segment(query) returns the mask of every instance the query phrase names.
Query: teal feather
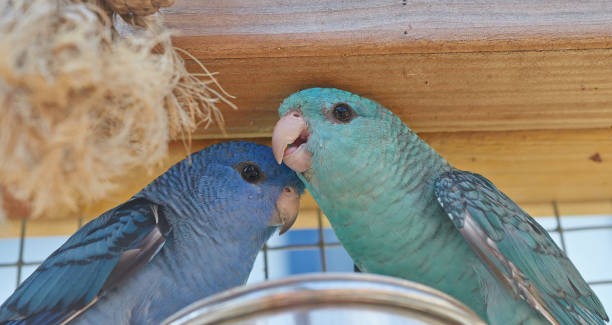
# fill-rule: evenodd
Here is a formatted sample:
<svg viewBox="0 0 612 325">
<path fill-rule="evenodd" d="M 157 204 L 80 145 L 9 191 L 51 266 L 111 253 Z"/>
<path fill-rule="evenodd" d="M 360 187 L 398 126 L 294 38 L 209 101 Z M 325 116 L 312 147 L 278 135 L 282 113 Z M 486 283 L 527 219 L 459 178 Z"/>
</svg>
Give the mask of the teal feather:
<svg viewBox="0 0 612 325">
<path fill-rule="evenodd" d="M 603 324 L 607 317 L 598 299 L 570 262 L 541 227 L 483 177 L 478 177 L 478 182 L 457 183 L 440 176 L 457 171 L 392 113 L 374 101 L 337 89 L 312 88 L 296 93 L 285 99 L 279 109 L 281 117 L 293 110 L 299 110 L 308 126 L 309 136 L 305 146 L 312 156 L 310 169 L 298 175 L 328 217 L 338 237 L 359 268 L 365 271 L 399 277 L 419 282 L 441 290 L 463 302 L 491 324 L 547 324 L 545 316 L 498 278 L 509 265 L 505 259 L 497 260 L 491 252 L 479 253 L 466 237 L 462 231 L 465 224 L 473 225 L 476 219 L 479 230 L 498 245 L 505 258 L 518 267 L 547 303 L 546 307 L 561 324 L 579 323 L 581 316 L 590 324 Z M 348 104 L 355 116 L 346 124 L 330 118 L 333 108 L 339 103 Z M 489 254 L 490 264 L 483 262 L 483 254 Z M 439 201 L 445 201 L 444 208 Z M 497 273 L 493 269 L 504 270 Z"/>
<path fill-rule="evenodd" d="M 461 215 L 465 211 L 475 220 L 508 260 L 523 273 L 527 283 L 532 284 L 537 288 L 537 297 L 541 299 L 542 305 L 562 324 L 582 323 L 591 324 L 601 323 L 607 317 L 602 305 L 580 274 L 562 250 L 557 246 L 549 235 L 539 224 L 489 181 L 480 175 L 456 170 L 438 176 L 434 192 L 451 218 Z M 449 202 L 461 202 L 465 207 L 458 209 Z M 512 277 L 511 270 L 506 270 L 506 277 Z M 450 193 L 461 194 L 449 197 Z"/>
</svg>

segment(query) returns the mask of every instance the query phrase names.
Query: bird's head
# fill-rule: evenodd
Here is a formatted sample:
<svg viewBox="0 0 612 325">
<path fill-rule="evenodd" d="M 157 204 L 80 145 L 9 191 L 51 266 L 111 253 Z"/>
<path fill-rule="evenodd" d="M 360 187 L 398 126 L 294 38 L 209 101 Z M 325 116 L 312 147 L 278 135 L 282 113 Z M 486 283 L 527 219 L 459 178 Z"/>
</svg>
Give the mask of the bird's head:
<svg viewBox="0 0 612 325">
<path fill-rule="evenodd" d="M 232 234 L 241 234 L 245 237 L 255 237 L 266 240 L 278 227 L 282 234 L 289 229 L 295 221 L 299 210 L 299 198 L 305 188 L 293 171 L 286 166 L 277 164 L 269 147 L 249 142 L 237 141 L 217 144 L 195 153 L 172 168 L 156 181 L 157 185 L 153 185 L 157 193 L 162 193 L 163 187 L 173 197 L 172 201 L 189 202 L 186 206 L 195 206 L 192 210 L 204 213 L 190 213 L 189 207 L 179 207 L 174 210 L 184 209 L 179 215 L 183 215 L 182 219 L 201 224 L 206 229 Z"/>
<path fill-rule="evenodd" d="M 381 162 L 388 147 L 394 144 L 399 133 L 407 129 L 398 117 L 374 101 L 339 89 L 323 88 L 311 88 L 293 94 L 284 100 L 279 109 L 280 119 L 275 126 L 272 141 L 274 153 L 278 163 L 283 162 L 300 174 L 300 177 L 313 186 L 326 184 L 333 185 L 339 183 L 344 186 L 341 179 L 359 176 L 364 168 L 369 168 L 368 163 Z"/>
</svg>

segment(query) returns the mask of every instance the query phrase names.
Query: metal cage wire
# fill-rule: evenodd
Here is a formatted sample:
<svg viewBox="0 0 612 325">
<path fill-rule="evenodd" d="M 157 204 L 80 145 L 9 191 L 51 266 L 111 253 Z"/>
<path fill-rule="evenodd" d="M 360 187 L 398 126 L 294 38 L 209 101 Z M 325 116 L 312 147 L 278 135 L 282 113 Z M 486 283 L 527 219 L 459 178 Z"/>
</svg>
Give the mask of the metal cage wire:
<svg viewBox="0 0 612 325">
<path fill-rule="evenodd" d="M 323 220 L 324 216 L 320 209 L 317 209 L 317 221 L 318 227 L 314 230 L 318 232 L 318 240 L 310 243 L 273 245 L 265 244 L 262 249 L 261 254 L 263 258 L 263 274 L 264 280 L 270 279 L 270 269 L 269 256 L 270 252 L 281 251 L 318 250 L 320 258 L 320 272 L 328 272 L 326 253 L 328 249 L 341 247 L 340 242 L 330 242 L 326 241 L 324 233 L 325 228 Z M 555 226 L 551 228 L 545 229 L 551 234 L 558 234 L 559 242 L 562 249 L 567 253 L 567 233 L 574 232 L 585 232 L 595 230 L 612 230 L 612 223 L 605 225 L 564 227 L 561 221 L 563 217 L 559 214 L 559 210 L 557 202 L 551 202 L 554 213 Z M 38 266 L 43 260 L 31 261 L 24 260 L 24 248 L 28 223 L 28 220 L 22 220 L 20 230 L 18 241 L 18 257 L 16 262 L 12 263 L 0 263 L 0 269 L 5 268 L 12 268 L 16 269 L 15 289 L 24 279 L 22 277 L 24 267 L 31 266 Z M 592 286 L 608 285 L 612 284 L 612 271 L 610 277 L 605 279 L 590 281 L 587 282 Z M 79 228 L 83 225 L 83 218 L 76 221 Z M 541 217 L 536 219 L 542 220 Z"/>
</svg>

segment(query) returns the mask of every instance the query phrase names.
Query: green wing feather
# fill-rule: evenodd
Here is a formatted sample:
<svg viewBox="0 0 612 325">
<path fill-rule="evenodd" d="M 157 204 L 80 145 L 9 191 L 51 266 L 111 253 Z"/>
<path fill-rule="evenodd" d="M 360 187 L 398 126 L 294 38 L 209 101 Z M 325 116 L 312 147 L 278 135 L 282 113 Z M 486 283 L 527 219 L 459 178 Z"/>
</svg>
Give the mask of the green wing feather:
<svg viewBox="0 0 612 325">
<path fill-rule="evenodd" d="M 481 175 L 458 170 L 453 170 L 440 175 L 435 181 L 435 193 L 440 203 L 455 225 L 493 274 L 520 298 L 525 300 L 552 322 L 551 317 L 561 324 L 604 324 L 608 317 L 600 301 L 565 254 L 539 224 L 489 181 Z"/>
</svg>

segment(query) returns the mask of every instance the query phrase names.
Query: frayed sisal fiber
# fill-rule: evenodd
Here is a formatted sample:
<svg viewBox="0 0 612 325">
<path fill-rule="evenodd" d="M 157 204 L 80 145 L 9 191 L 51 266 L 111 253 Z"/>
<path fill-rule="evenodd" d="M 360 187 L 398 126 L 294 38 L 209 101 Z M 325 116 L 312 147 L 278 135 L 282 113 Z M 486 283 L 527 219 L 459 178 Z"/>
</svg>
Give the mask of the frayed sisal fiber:
<svg viewBox="0 0 612 325">
<path fill-rule="evenodd" d="M 115 188 L 120 177 L 133 168 L 151 166 L 167 155 L 168 141 L 173 138 L 185 138 L 200 125 L 208 126 L 213 120 L 222 125 L 222 117 L 217 105 L 223 103 L 233 106 L 212 75 L 202 65 L 203 73 L 196 76 L 188 73 L 181 58 L 171 46 L 170 33 L 154 18 L 148 27 L 139 29 L 130 35 L 118 36 L 107 13 L 108 8 L 102 9 L 91 2 L 51 0 L 9 0 L 0 5 L 0 186 L 14 197 L 28 205 L 33 217 L 65 217 L 78 212 L 83 205 L 102 198 Z"/>
</svg>

